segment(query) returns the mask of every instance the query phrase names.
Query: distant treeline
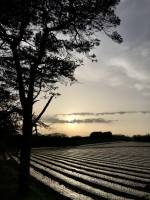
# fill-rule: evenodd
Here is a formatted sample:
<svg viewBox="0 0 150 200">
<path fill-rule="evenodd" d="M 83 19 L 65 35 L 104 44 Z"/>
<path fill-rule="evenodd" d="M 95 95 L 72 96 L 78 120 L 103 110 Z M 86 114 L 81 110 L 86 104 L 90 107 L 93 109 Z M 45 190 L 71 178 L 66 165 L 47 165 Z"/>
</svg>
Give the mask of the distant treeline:
<svg viewBox="0 0 150 200">
<path fill-rule="evenodd" d="M 145 142 L 150 142 L 150 134 L 146 134 L 148 135 L 134 135 L 133 138 L 134 141 Z"/>
<path fill-rule="evenodd" d="M 40 135 L 42 134 L 32 136 L 32 142 L 31 140 L 32 147 L 55 147 L 76 146 L 84 144 L 88 144 L 105 142 L 122 141 L 129 141 L 146 142 L 150 142 L 150 134 L 146 135 L 140 136 L 142 135 L 136 135 L 131 137 L 123 135 L 112 135 L 112 133 L 110 132 L 93 132 L 88 136 L 87 137 L 77 136 L 69 137 L 63 134 L 57 133 L 46 135 Z M 16 136 L 11 136 L 11 138 L 9 138 L 11 142 L 11 144 L 17 148 L 19 148 L 21 144 L 22 136 L 20 135 L 14 135 Z"/>
</svg>

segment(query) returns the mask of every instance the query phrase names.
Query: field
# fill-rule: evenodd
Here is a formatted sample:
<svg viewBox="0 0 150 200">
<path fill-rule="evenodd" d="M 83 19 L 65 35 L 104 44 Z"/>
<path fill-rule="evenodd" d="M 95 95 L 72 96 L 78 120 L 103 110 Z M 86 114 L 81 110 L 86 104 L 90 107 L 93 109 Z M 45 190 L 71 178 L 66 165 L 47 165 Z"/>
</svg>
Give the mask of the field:
<svg viewBox="0 0 150 200">
<path fill-rule="evenodd" d="M 88 200 L 97 199 L 101 200 L 106 199 L 114 200 L 145 199 L 150 199 L 150 143 L 121 142 L 117 142 L 115 143 L 96 144 L 88 145 L 83 145 L 79 147 L 65 148 L 59 148 L 35 149 L 32 151 L 31 166 L 31 175 L 48 186 L 66 197 L 76 200 L 82 199 L 83 200 Z"/>
</svg>

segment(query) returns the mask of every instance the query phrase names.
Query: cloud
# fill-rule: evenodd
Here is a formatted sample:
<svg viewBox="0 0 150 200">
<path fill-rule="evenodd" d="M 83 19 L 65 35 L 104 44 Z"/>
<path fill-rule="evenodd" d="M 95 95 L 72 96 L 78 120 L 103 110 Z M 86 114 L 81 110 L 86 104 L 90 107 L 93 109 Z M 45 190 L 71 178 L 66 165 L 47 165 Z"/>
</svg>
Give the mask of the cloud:
<svg viewBox="0 0 150 200">
<path fill-rule="evenodd" d="M 122 69 L 126 75 L 128 77 L 134 80 L 140 81 L 144 81 L 148 79 L 147 73 L 146 75 L 143 71 L 144 70 L 139 70 L 137 65 L 136 67 L 135 67 L 128 62 L 127 60 L 120 58 L 115 58 L 110 61 L 112 62 L 111 65 L 112 66 Z"/>
<path fill-rule="evenodd" d="M 150 97 L 150 92 L 145 92 L 143 95 L 147 97 Z"/>
<path fill-rule="evenodd" d="M 145 90 L 150 90 L 150 85 L 143 84 L 137 83 L 134 85 L 135 88 L 140 91 Z"/>
<path fill-rule="evenodd" d="M 150 0 L 121 0 L 117 12 L 121 19 L 121 24 L 118 29 L 124 39 L 124 43 L 117 45 L 110 40 L 102 34 L 99 35 L 102 42 L 101 43 L 100 47 L 95 50 L 97 57 L 99 62 L 91 64 L 89 61 L 84 62 L 86 67 L 81 67 L 76 72 L 76 76 L 79 81 L 84 83 L 95 84 L 97 88 L 100 86 L 104 88 L 103 90 L 112 89 L 112 90 L 117 89 L 115 92 L 118 90 L 118 96 L 120 95 L 119 92 L 120 91 L 125 89 L 129 98 L 132 91 L 132 96 L 140 95 L 142 102 L 150 96 L 145 94 L 150 94 L 150 69 L 149 65 L 150 61 L 150 33 L 149 29 L 150 25 L 150 20 L 146 20 L 150 18 L 149 6 L 150 8 Z"/>
<path fill-rule="evenodd" d="M 111 123 L 116 120 L 106 120 L 102 118 L 94 118 L 78 119 L 68 120 L 60 119 L 56 117 L 50 117 L 48 116 L 43 119 L 46 123 L 59 124 L 72 123 L 70 124 L 75 123 L 79 123 L 77 124 L 86 123 Z M 67 114 L 62 114 L 65 115 Z"/>
<path fill-rule="evenodd" d="M 149 41 L 150 36 L 149 33 L 149 29 L 150 21 L 148 20 L 150 16 L 149 8 L 150 6 L 150 1 L 148 0 L 125 0 L 120 3 L 118 13 L 119 11 L 119 15 L 122 20 L 121 27 L 120 25 L 121 33 L 124 33 L 125 36 L 126 34 L 125 41 L 127 40 L 131 47 L 132 46 L 138 45 L 141 43 L 146 40 Z"/>
<path fill-rule="evenodd" d="M 77 116 L 92 116 L 107 115 L 114 115 L 119 114 L 117 115 L 130 114 L 139 114 L 137 113 L 142 114 L 150 114 L 150 111 L 119 111 L 117 112 L 96 112 L 98 113 L 90 112 L 79 112 L 75 113 L 61 114 L 57 114 L 58 117 L 58 115 L 63 116 L 68 116 L 72 115 Z M 103 119 L 101 119 L 100 117 L 101 120 L 105 120 Z M 98 119 L 99 121 L 99 117 Z M 90 120 L 92 120 L 91 118 Z"/>
<path fill-rule="evenodd" d="M 139 48 L 141 50 L 136 49 L 136 51 L 134 50 L 124 53 L 125 54 L 118 57 L 115 57 L 109 61 L 106 74 L 107 73 L 108 74 L 107 83 L 108 84 L 113 87 L 125 87 L 131 89 L 132 89 L 136 92 L 141 92 L 141 96 L 142 95 L 146 92 L 150 92 L 150 82 L 149 78 L 150 74 L 149 61 L 150 63 L 149 57 L 148 59 L 144 58 L 140 55 L 142 50 L 142 46 L 141 49 Z M 129 53 L 131 54 L 129 57 Z"/>
</svg>

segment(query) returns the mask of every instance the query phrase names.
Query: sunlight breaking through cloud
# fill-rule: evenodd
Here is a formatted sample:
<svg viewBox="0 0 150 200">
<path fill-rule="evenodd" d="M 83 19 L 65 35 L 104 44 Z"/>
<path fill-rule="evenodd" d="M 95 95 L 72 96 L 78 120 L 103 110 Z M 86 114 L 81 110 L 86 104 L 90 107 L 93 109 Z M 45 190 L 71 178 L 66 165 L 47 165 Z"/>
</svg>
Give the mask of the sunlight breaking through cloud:
<svg viewBox="0 0 150 200">
<path fill-rule="evenodd" d="M 66 120 L 57 118 L 55 117 L 50 117 L 48 116 L 43 119 L 46 123 L 59 124 L 72 123 L 70 124 L 75 123 L 79 123 L 77 124 L 84 123 L 111 123 L 116 120 L 106 120 L 102 118 L 94 118 L 78 119 Z"/>
</svg>

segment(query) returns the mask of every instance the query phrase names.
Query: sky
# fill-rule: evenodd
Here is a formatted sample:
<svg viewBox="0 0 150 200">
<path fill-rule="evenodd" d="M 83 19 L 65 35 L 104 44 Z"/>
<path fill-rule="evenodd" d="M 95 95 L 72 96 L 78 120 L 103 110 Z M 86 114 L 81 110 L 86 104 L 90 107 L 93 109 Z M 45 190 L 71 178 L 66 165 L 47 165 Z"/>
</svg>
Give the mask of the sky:
<svg viewBox="0 0 150 200">
<path fill-rule="evenodd" d="M 129 135 L 150 133 L 150 28 L 150 11 L 149 13 L 150 4 L 150 0 L 121 0 L 121 2 L 117 8 L 116 12 L 121 20 L 121 24 L 117 29 L 122 36 L 124 41 L 121 45 L 114 42 L 106 36 L 100 33 L 98 36 L 101 41 L 101 45 L 94 50 L 98 60 L 98 62 L 92 62 L 84 57 L 84 66 L 79 67 L 75 72 L 75 77 L 77 78 L 78 82 L 70 86 L 61 85 L 58 91 L 62 94 L 51 102 L 51 104 L 48 108 L 43 117 L 43 121 L 50 125 L 50 128 L 46 130 L 42 129 L 40 131 L 44 133 L 51 133 L 55 132 L 64 133 L 70 136 L 78 135 L 85 136 L 94 131 L 112 131 L 113 134 L 122 134 Z M 40 111 L 44 102 L 42 102 L 36 107 L 36 111 Z"/>
</svg>

